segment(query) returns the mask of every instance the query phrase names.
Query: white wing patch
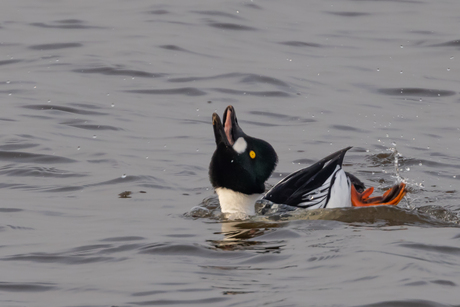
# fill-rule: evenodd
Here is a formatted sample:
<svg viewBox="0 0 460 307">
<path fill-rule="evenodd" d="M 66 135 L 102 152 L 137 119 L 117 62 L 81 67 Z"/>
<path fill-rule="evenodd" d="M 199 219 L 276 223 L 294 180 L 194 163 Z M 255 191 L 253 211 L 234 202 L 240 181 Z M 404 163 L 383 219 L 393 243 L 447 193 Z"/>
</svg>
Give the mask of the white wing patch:
<svg viewBox="0 0 460 307">
<path fill-rule="evenodd" d="M 246 151 L 247 147 L 247 143 L 243 137 L 239 137 L 233 145 L 233 149 L 239 154 L 240 154 Z"/>
<path fill-rule="evenodd" d="M 351 184 L 345 173 L 341 167 L 337 165 L 336 169 L 326 181 L 322 185 L 322 186 L 308 193 L 303 195 L 302 200 L 303 201 L 296 206 L 303 207 L 307 207 L 307 209 L 331 208 L 344 207 L 351 207 L 351 192 L 350 190 Z M 330 191 L 330 196 L 328 200 L 329 189 Z"/>
<path fill-rule="evenodd" d="M 350 207 L 352 206 L 351 199 L 351 183 L 344 171 L 341 168 L 336 174 L 335 180 L 332 186 L 329 200 L 327 204 L 327 208 L 331 208 Z"/>
</svg>

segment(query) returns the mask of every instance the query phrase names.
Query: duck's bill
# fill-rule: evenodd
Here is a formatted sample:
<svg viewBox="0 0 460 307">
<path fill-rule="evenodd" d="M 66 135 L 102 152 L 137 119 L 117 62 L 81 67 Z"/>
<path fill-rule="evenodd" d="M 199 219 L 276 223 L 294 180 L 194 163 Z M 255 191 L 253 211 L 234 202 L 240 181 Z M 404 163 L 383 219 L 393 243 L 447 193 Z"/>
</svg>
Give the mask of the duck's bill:
<svg viewBox="0 0 460 307">
<path fill-rule="evenodd" d="M 227 146 L 231 146 L 229 142 L 225 133 L 224 128 L 221 121 L 219 116 L 217 113 L 213 113 L 212 118 L 213 128 L 215 137 L 216 145 L 220 145 L 218 144 L 223 143 Z"/>
<path fill-rule="evenodd" d="M 241 128 L 239 127 L 234 108 L 230 105 L 225 109 L 223 116 L 223 124 L 221 121 L 219 116 L 215 113 L 213 115 L 213 125 L 216 143 L 217 145 L 222 142 L 228 146 L 232 146 L 238 138 L 245 135 Z"/>
</svg>

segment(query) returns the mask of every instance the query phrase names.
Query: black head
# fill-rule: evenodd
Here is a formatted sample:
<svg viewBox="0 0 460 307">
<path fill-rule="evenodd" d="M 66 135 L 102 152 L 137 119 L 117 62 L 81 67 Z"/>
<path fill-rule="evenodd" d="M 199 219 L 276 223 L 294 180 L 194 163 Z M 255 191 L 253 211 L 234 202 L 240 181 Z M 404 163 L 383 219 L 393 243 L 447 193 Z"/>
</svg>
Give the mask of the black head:
<svg viewBox="0 0 460 307">
<path fill-rule="evenodd" d="M 217 147 L 212 158 L 209 171 L 210 180 L 214 188 L 225 188 L 246 194 L 263 193 L 265 189 L 264 183 L 270 176 L 277 164 L 277 156 L 275 151 L 271 145 L 263 140 L 251 137 L 245 134 L 239 126 L 233 106 L 228 106 L 223 115 L 223 123 L 215 112 L 213 115 L 212 120 L 216 143 Z"/>
</svg>

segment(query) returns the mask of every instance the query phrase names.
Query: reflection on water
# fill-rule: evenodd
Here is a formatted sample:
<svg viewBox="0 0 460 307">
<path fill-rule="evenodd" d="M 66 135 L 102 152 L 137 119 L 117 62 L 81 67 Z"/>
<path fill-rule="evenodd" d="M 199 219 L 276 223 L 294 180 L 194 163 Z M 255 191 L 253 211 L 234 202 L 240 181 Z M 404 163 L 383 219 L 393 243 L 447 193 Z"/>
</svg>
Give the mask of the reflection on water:
<svg viewBox="0 0 460 307">
<path fill-rule="evenodd" d="M 222 222 L 222 231 L 215 233 L 223 236 L 223 240 L 207 240 L 215 248 L 228 251 L 235 250 L 252 250 L 263 253 L 268 252 L 279 252 L 283 245 L 283 240 L 271 241 L 264 241 L 252 240 L 273 230 L 273 228 L 279 228 L 283 227 L 283 223 L 252 222 L 247 221 L 245 222 Z"/>
</svg>

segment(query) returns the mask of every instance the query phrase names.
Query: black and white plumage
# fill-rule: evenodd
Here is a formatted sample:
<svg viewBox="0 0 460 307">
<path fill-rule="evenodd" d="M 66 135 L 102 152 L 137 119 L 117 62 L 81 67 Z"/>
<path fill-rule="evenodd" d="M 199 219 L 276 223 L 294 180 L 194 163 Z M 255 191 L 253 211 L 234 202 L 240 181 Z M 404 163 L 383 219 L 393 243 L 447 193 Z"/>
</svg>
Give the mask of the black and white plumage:
<svg viewBox="0 0 460 307">
<path fill-rule="evenodd" d="M 283 204 L 296 207 L 315 209 L 321 208 L 350 207 L 351 203 L 350 189 L 351 189 L 351 181 L 343 170 L 342 165 L 345 154 L 351 147 L 347 147 L 326 157 L 309 167 L 301 169 L 289 175 L 278 183 L 265 194 L 262 198 L 278 204 Z"/>
<path fill-rule="evenodd" d="M 218 195 L 222 213 L 240 213 L 251 215 L 255 213 L 254 204 L 256 200 L 263 199 L 279 204 L 295 207 L 309 209 L 396 204 L 401 200 L 405 193 L 404 183 L 396 185 L 382 196 L 369 198 L 373 188 L 364 191 L 364 184 L 354 176 L 345 172 L 342 167 L 343 160 L 346 153 L 351 147 L 340 150 L 322 159 L 309 167 L 297 171 L 289 175 L 264 194 L 265 186 L 264 184 L 275 168 L 278 160 L 276 153 L 272 146 L 266 141 L 248 136 L 239 126 L 234 108 L 228 105 L 224 113 L 222 122 L 217 114 L 213 113 L 213 126 L 216 144 L 216 149 L 212 157 L 209 169 L 210 180 Z"/>
</svg>

